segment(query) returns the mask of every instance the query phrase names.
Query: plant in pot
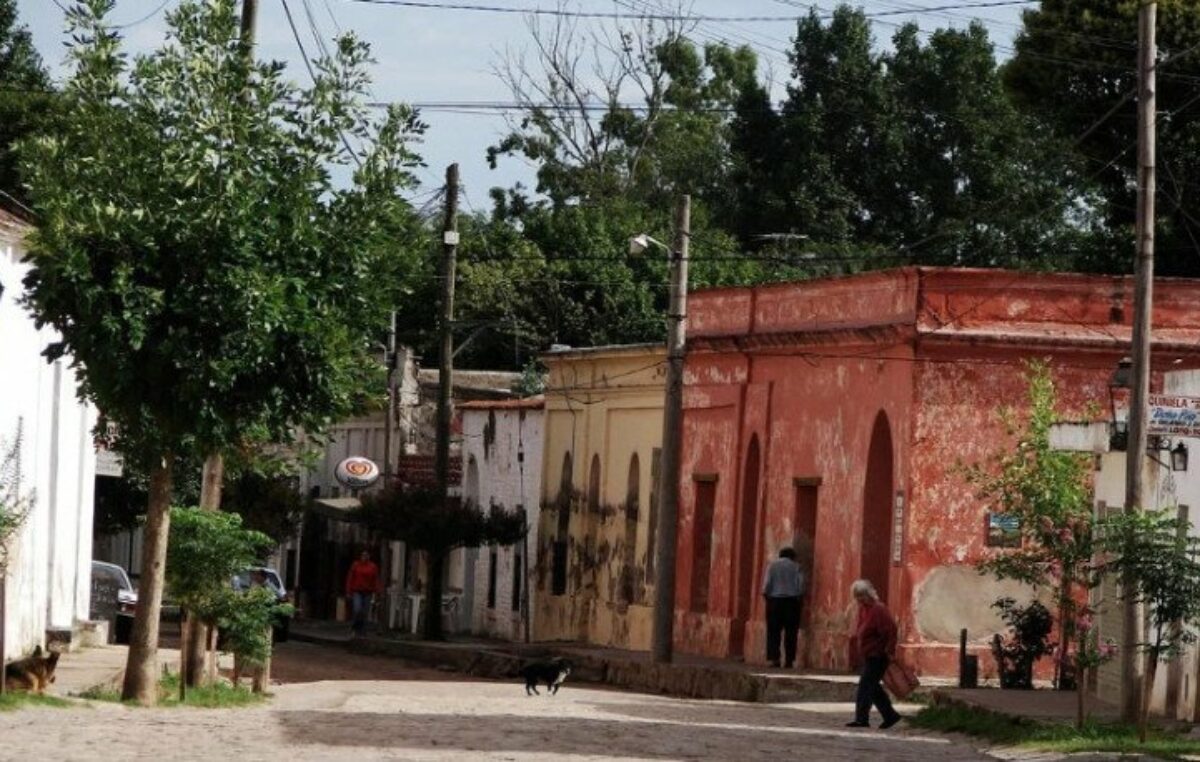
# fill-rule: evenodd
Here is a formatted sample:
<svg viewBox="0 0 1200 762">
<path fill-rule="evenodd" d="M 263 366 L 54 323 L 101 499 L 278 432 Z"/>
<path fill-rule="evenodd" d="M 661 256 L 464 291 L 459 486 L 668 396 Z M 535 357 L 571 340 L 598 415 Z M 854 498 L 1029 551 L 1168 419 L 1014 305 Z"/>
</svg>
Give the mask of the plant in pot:
<svg viewBox="0 0 1200 762">
<path fill-rule="evenodd" d="M 1001 689 L 1033 689 L 1033 667 L 1036 662 L 1053 651 L 1055 645 L 1048 640 L 1053 627 L 1053 618 L 1049 610 L 1036 599 L 1023 606 L 1010 597 L 1002 597 L 992 604 L 1011 631 L 1006 639 L 999 634 L 994 635 L 992 649 L 999 673 Z"/>
</svg>

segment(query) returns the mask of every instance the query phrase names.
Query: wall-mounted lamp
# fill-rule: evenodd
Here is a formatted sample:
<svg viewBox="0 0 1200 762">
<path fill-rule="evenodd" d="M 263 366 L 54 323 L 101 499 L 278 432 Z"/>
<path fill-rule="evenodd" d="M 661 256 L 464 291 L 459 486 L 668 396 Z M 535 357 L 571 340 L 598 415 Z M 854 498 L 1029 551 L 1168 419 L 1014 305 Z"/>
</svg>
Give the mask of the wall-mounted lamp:
<svg viewBox="0 0 1200 762">
<path fill-rule="evenodd" d="M 1188 463 L 1188 450 L 1186 446 L 1183 442 L 1179 442 L 1170 452 L 1171 466 L 1172 471 L 1181 472 L 1187 471 Z"/>
</svg>

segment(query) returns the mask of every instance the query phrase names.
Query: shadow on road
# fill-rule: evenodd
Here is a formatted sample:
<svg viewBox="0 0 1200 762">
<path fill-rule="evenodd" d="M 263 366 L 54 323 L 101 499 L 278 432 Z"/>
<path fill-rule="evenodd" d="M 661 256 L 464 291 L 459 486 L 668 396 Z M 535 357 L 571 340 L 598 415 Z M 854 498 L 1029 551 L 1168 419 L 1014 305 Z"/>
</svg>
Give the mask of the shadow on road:
<svg viewBox="0 0 1200 762">
<path fill-rule="evenodd" d="M 525 715 L 482 715 L 391 713 L 353 713 L 318 711 L 284 711 L 274 713 L 289 744 L 350 748 L 355 747 L 414 751 L 516 753 L 532 753 L 651 759 L 768 759 L 801 756 L 814 760 L 867 759 L 930 762 L 934 760 L 979 760 L 987 757 L 932 739 L 863 732 L 842 732 L 841 727 L 798 727 L 798 718 L 794 712 L 792 727 L 733 724 L 706 724 L 702 721 L 662 722 L 627 716 L 611 719 L 532 717 Z M 650 708 L 643 705 L 635 705 L 639 715 Z"/>
</svg>

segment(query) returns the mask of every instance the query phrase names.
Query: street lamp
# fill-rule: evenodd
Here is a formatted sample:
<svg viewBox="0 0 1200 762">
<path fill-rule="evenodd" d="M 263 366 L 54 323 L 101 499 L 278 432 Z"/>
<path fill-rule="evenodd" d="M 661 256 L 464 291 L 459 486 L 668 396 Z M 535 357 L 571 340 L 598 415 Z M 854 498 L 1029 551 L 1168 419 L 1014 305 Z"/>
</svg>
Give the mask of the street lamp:
<svg viewBox="0 0 1200 762">
<path fill-rule="evenodd" d="M 670 251 L 670 247 L 645 233 L 629 238 L 629 253 L 636 256 L 643 253 L 653 245 L 657 246 L 667 251 Z"/>
</svg>

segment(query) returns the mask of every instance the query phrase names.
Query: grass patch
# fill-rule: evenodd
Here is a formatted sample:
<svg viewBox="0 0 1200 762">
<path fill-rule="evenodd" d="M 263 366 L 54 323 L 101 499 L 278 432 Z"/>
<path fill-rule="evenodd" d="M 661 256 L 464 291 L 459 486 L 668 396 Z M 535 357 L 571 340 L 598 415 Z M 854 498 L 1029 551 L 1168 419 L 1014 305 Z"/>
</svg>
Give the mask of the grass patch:
<svg viewBox="0 0 1200 762">
<path fill-rule="evenodd" d="M 1200 741 L 1184 737 L 1174 732 L 1153 727 L 1149 728 L 1146 744 L 1139 743 L 1135 727 L 1120 724 L 1089 722 L 1079 731 L 1071 725 L 1049 724 L 992 713 L 982 710 L 953 706 L 929 706 L 910 721 L 913 726 L 944 732 L 960 733 L 984 739 L 998 745 L 1009 745 L 1038 750 L 1066 753 L 1090 752 L 1151 755 L 1166 759 L 1182 759 L 1186 755 L 1200 755 Z"/>
<path fill-rule="evenodd" d="M 162 678 L 159 683 L 159 707 L 234 708 L 259 704 L 266 700 L 266 695 L 256 694 L 244 687 L 237 687 L 221 682 L 196 688 L 188 689 L 185 702 L 179 702 L 179 675 L 171 674 Z M 84 699 L 121 703 L 121 694 L 118 689 L 109 687 L 91 689 L 80 696 Z M 136 702 L 124 702 L 135 706 Z"/>
<path fill-rule="evenodd" d="M 21 692 L 8 692 L 0 697 L 0 711 L 14 711 L 25 708 L 34 707 L 43 707 L 64 708 L 72 706 L 70 702 L 58 697 Z"/>
</svg>

